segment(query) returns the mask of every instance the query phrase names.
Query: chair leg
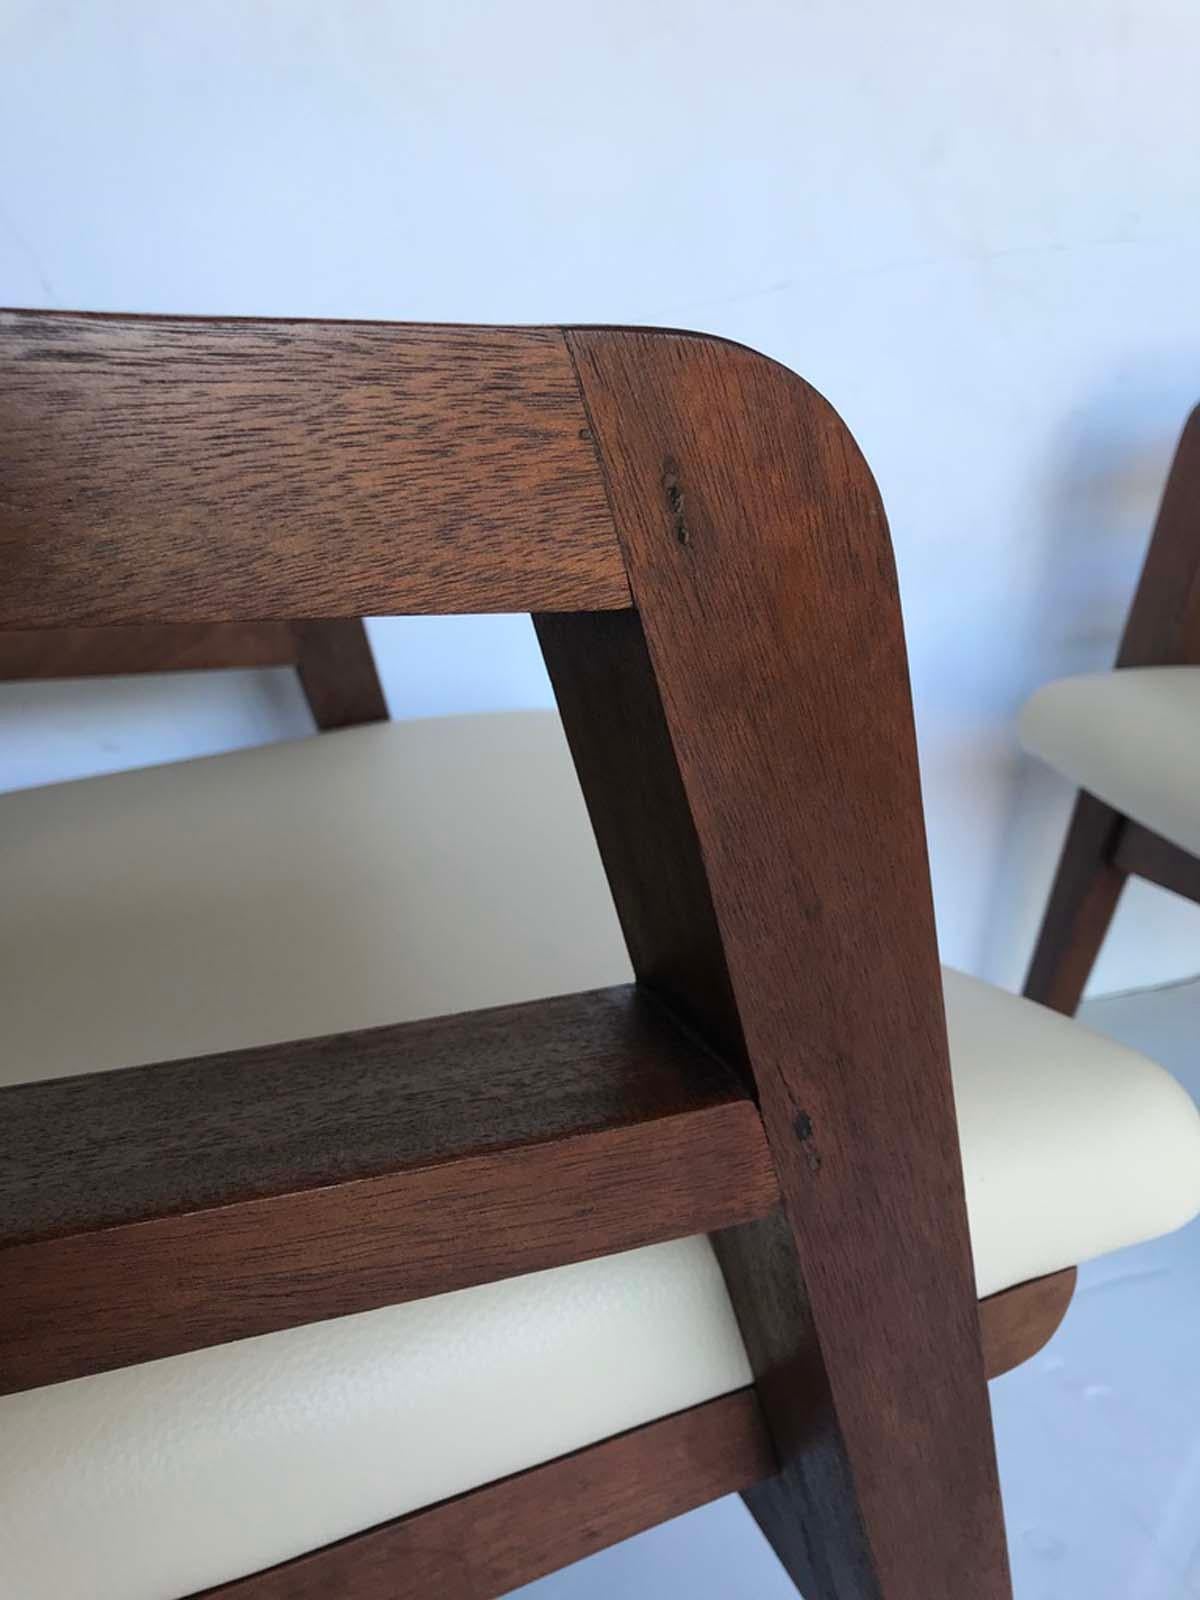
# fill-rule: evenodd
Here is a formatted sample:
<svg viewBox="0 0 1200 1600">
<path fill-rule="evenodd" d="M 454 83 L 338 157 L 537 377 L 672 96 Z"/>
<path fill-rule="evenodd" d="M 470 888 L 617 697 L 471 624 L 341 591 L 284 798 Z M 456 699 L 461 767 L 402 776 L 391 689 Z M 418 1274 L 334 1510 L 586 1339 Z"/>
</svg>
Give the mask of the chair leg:
<svg viewBox="0 0 1200 1600">
<path fill-rule="evenodd" d="M 583 331 L 570 337 L 603 461 L 637 611 L 537 616 L 538 632 L 638 979 L 753 1083 L 779 1182 L 783 1208 L 774 1218 L 725 1232 L 716 1244 L 782 1471 L 751 1508 L 807 1600 L 1011 1600 L 956 1132 L 901 625 L 882 512 L 871 479 L 839 421 L 803 384 L 753 353 L 696 337 Z"/>
<path fill-rule="evenodd" d="M 820 1050 L 783 1129 L 767 1124 L 782 1188 L 792 1178 L 799 1206 L 714 1237 L 782 1471 L 745 1495 L 748 1509 L 806 1600 L 1010 1600 L 973 1284 L 970 1279 L 953 1129 L 941 1128 L 950 1093 L 936 1049 L 881 1038 L 882 1080 L 872 1083 L 867 1049 L 819 1040 L 832 978 L 819 972 L 828 922 L 812 937 L 797 918 L 771 904 L 761 877 L 742 900 L 753 926 L 770 931 L 789 925 L 804 948 L 787 952 L 786 976 L 771 981 L 778 1011 L 804 1004 L 805 1013 L 786 1025 L 782 1053 L 801 1063 Z M 734 994 L 702 850 L 720 846 L 720 835 L 699 836 L 636 613 L 628 612 L 536 617 L 537 630 L 638 978 L 722 1057 L 757 1081 L 764 1105 L 775 1087 L 742 1029 L 750 1009 Z M 898 949 L 933 948 L 933 932 L 894 920 Z M 902 1017 L 903 998 L 892 990 L 881 1008 L 891 1023 Z M 757 831 L 750 825 L 721 830 L 733 850 Z M 753 776 L 745 759 L 734 769 L 740 794 Z M 857 1015 L 880 1003 L 878 992 L 860 997 Z M 756 969 L 766 970 L 770 952 L 758 946 Z M 911 1080 L 913 1094 L 891 1092 L 901 1079 Z"/>
<path fill-rule="evenodd" d="M 1113 859 L 1125 820 L 1121 814 L 1084 791 L 1080 791 L 1062 850 L 1056 874 L 1023 991 L 1025 996 L 1069 1016 L 1074 1014 L 1115 911 L 1127 875 Z"/>
<path fill-rule="evenodd" d="M 319 731 L 324 731 L 388 720 L 388 711 L 362 618 L 307 620 L 291 624 L 297 647 L 297 667 L 301 685 Z"/>
</svg>

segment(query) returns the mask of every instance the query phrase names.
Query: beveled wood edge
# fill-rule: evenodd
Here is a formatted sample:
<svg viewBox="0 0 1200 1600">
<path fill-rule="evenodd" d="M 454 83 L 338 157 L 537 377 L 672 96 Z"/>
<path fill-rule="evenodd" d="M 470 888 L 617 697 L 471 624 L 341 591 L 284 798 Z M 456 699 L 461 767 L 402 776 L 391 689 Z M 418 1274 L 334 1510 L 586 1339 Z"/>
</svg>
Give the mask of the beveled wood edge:
<svg viewBox="0 0 1200 1600">
<path fill-rule="evenodd" d="M 579 505 L 557 504 L 540 533 L 541 547 L 514 529 L 512 560 L 481 584 L 469 581 L 470 562 L 423 545 L 415 556 L 426 556 L 442 569 L 430 584 L 414 583 L 394 569 L 336 578 L 325 572 L 319 583 L 306 582 L 326 602 L 319 610 L 264 595 L 260 587 L 211 603 L 196 585 L 185 598 L 166 598 L 170 574 L 149 586 L 164 595 L 161 601 L 110 593 L 60 600 L 6 601 L 0 608 L 0 644 L 8 636 L 22 641 L 0 652 L 0 679 L 69 675 L 61 668 L 27 664 L 41 654 L 26 636 L 46 631 L 79 634 L 79 660 L 70 675 L 289 663 L 293 659 L 271 642 L 247 643 L 245 655 L 214 646 L 211 651 L 198 645 L 195 659 L 172 666 L 167 636 L 179 629 L 272 628 L 310 616 L 349 618 L 372 614 L 450 614 L 473 610 L 511 611 L 621 610 L 633 603 L 598 461 L 594 473 L 584 474 L 571 490 Z M 387 334 L 418 345 L 423 338 L 445 336 L 501 336 L 533 347 L 551 338 L 561 344 L 565 356 L 571 334 L 636 333 L 667 339 L 680 336 L 752 355 L 764 364 L 779 365 L 734 341 L 709 333 L 653 327 L 639 329 L 593 325 L 434 324 L 403 321 L 281 317 L 271 318 L 0 307 L 0 354 L 6 337 L 34 338 L 40 330 L 128 330 L 145 335 L 160 330 L 197 338 L 218 330 L 232 338 L 264 333 L 279 341 L 290 332 L 344 330 L 346 337 Z M 138 665 L 139 646 L 131 645 L 130 665 L 92 665 L 84 635 L 99 630 L 163 630 L 165 665 Z M 520 371 L 498 359 L 491 388 L 519 395 Z M 7 547 L 10 592 L 36 594 Z M 589 528 L 586 549 L 570 536 L 573 521 Z M 590 430 L 583 424 L 578 430 L 586 456 Z M 503 445 L 503 430 L 491 442 Z"/>
<path fill-rule="evenodd" d="M 350 1600 L 487 1600 L 724 1495 L 741 1492 L 775 1475 L 777 1462 L 755 1389 L 747 1388 L 648 1424 L 239 1579 L 204 1590 L 191 1600 L 320 1600 L 331 1594 Z M 1015 1287 L 979 1302 L 988 1378 L 994 1378 L 1032 1356 L 1056 1331 L 1069 1304 L 1076 1274 L 1074 1268 Z"/>
<path fill-rule="evenodd" d="M 1137 876 L 1200 904 L 1200 859 L 1158 834 L 1131 819 L 1126 819 L 1119 835 L 1113 857 L 1114 865 L 1123 873 Z"/>
</svg>

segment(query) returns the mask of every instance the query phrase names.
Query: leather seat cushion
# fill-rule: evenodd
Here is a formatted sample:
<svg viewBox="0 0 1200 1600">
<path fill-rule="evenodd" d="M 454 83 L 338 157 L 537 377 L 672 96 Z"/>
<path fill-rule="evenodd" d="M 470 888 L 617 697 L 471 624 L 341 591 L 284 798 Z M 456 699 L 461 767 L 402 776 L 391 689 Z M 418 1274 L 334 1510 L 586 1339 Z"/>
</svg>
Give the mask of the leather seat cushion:
<svg viewBox="0 0 1200 1600">
<path fill-rule="evenodd" d="M 0 797 L 0 994 L 5 1022 L 0 1080 L 11 1082 L 191 1055 L 627 981 L 628 962 L 557 718 L 548 712 L 392 724 Z M 708 1241 L 698 1237 L 0 1398 L 0 1591 L 34 1600 L 137 1600 L 189 1594 L 747 1383 L 746 1355 Z M 950 971 L 944 980 L 978 1289 L 984 1294 L 1182 1224 L 1200 1205 L 1200 1123 L 1186 1094 L 1153 1063 L 1066 1020 Z"/>
<path fill-rule="evenodd" d="M 1191 853 L 1200 856 L 1200 667 L 1147 667 L 1078 676 L 1053 682 L 1036 691 L 1023 710 L 1018 730 L 1025 746 L 1080 787 Z"/>
</svg>

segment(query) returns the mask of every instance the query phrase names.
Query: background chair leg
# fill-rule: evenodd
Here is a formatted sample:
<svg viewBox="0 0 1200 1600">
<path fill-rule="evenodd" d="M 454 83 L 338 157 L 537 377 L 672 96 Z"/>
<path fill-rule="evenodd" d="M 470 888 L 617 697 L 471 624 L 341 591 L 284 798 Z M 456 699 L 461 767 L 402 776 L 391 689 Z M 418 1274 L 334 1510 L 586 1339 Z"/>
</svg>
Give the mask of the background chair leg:
<svg viewBox="0 0 1200 1600">
<path fill-rule="evenodd" d="M 298 652 L 297 667 L 301 685 L 319 730 L 324 731 L 388 720 L 388 711 L 362 618 L 303 620 L 292 625 Z"/>
<path fill-rule="evenodd" d="M 1125 818 L 1118 812 L 1084 791 L 1080 791 L 1062 850 L 1056 875 L 1023 990 L 1025 996 L 1069 1016 L 1074 1014 L 1115 911 L 1127 875 L 1114 860 Z"/>
</svg>

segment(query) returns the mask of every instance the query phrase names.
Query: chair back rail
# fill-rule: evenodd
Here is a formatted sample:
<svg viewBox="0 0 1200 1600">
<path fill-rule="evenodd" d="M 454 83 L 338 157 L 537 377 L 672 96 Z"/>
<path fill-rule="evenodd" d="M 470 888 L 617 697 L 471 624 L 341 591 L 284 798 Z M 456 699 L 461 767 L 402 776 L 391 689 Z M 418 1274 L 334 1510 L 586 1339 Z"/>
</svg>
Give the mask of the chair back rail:
<svg viewBox="0 0 1200 1600">
<path fill-rule="evenodd" d="M 492 329 L 373 324 L 83 316 L 66 313 L 6 312 L 0 323 L 0 630 L 143 623 L 282 620 L 379 614 L 608 608 L 629 605 L 628 585 L 564 337 L 557 329 Z"/>
</svg>

